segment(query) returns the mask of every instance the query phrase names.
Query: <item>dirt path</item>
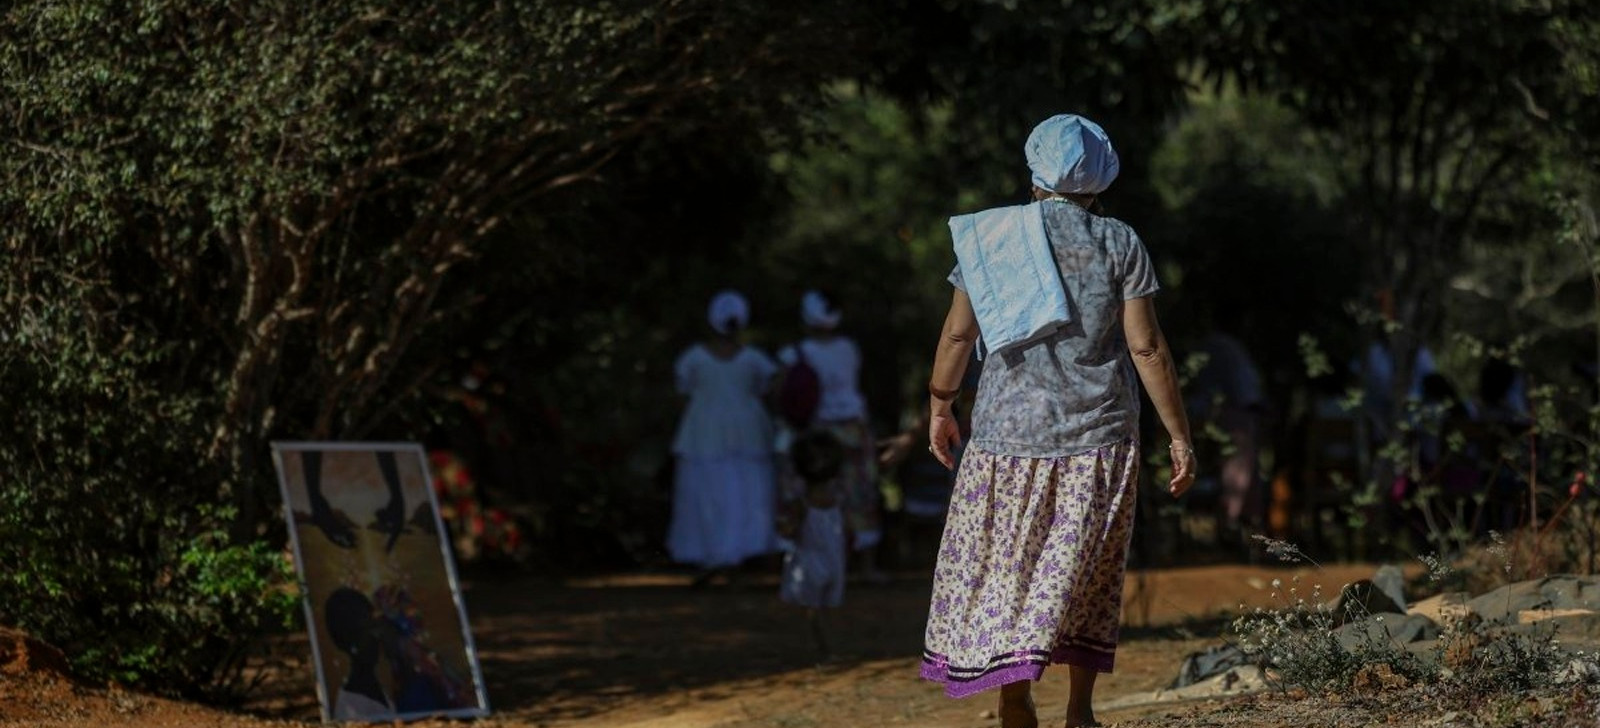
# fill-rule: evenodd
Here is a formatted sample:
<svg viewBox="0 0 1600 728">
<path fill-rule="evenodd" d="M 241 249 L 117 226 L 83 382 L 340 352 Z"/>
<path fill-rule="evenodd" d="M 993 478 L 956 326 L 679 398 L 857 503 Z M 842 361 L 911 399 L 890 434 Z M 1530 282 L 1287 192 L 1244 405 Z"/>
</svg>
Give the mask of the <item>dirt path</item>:
<svg viewBox="0 0 1600 728">
<path fill-rule="evenodd" d="M 819 666 L 800 613 L 778 602 L 773 579 L 749 579 L 736 586 L 692 591 L 682 575 L 630 574 L 560 583 L 507 575 L 477 575 L 464 582 L 467 604 L 494 715 L 480 725 L 510 728 L 817 728 L 890 725 L 995 728 L 992 694 L 956 702 L 916 676 L 930 584 L 923 574 L 905 575 L 885 585 L 851 585 L 844 606 L 829 617 L 830 636 L 841 655 Z M 1342 583 L 1371 575 L 1371 566 L 1338 566 L 1323 572 L 1231 565 L 1130 572 L 1124 633 L 1116 673 L 1102 677 L 1096 694 L 1101 703 L 1167 686 L 1185 654 L 1216 643 L 1227 616 L 1242 604 L 1269 605 L 1273 579 L 1289 582 L 1300 573 L 1303 587 L 1320 582 L 1331 595 Z M 245 711 L 226 712 L 119 691 L 77 685 L 37 670 L 16 669 L 14 658 L 0 668 L 0 726 L 57 726 L 207 728 L 284 728 L 320 725 L 309 658 L 303 657 L 274 675 Z M 1106 724 L 1148 728 L 1159 725 L 1254 727 L 1332 723 L 1312 705 L 1288 706 L 1283 700 L 1155 705 L 1100 713 Z M 1065 711 L 1065 676 L 1052 671 L 1035 691 L 1043 717 L 1060 716 Z M 308 654 L 303 635 L 282 645 L 289 654 Z M 420 721 L 417 728 L 458 728 L 459 722 Z"/>
<path fill-rule="evenodd" d="M 929 585 L 924 575 L 906 575 L 884 586 L 853 585 L 829 624 L 833 641 L 846 654 L 819 666 L 800 614 L 776 601 L 773 579 L 752 579 L 733 587 L 693 591 L 681 575 L 631 574 L 558 583 L 524 577 L 479 575 L 465 582 L 467 602 L 494 716 L 473 725 L 502 728 L 819 728 L 904 725 L 958 728 L 997 728 L 992 693 L 956 702 L 916 677 Z M 1147 703 L 1110 711 L 1105 704 L 1168 686 L 1185 654 L 1218 643 L 1228 616 L 1242 605 L 1270 605 L 1274 579 L 1289 585 L 1299 575 L 1302 593 L 1320 582 L 1324 595 L 1373 572 L 1372 566 L 1339 566 L 1323 571 L 1228 565 L 1130 572 L 1124 632 L 1115 673 L 1102 677 L 1097 692 L 1102 722 L 1121 728 L 1277 728 L 1314 725 L 1347 728 L 1388 725 L 1600 727 L 1600 690 L 1570 688 L 1449 698 L 1424 686 L 1398 692 L 1316 696 L 1267 694 L 1183 703 Z M 126 728 L 309 728 L 320 725 L 309 659 L 278 670 L 247 710 L 230 712 L 72 683 L 38 667 L 50 662 L 22 659 L 32 649 L 0 640 L 0 726 Z M 1065 677 L 1053 670 L 1035 690 L 1044 726 L 1058 725 L 1065 708 Z M 462 722 L 433 720 L 408 724 L 417 728 L 461 728 Z M 303 635 L 282 645 L 291 654 L 305 654 Z"/>
<path fill-rule="evenodd" d="M 830 638 L 844 655 L 819 666 L 800 613 L 777 602 L 775 582 L 758 579 L 703 591 L 688 590 L 684 576 L 633 574 L 555 584 L 527 579 L 475 578 L 466 583 L 468 606 L 497 726 L 649 728 L 890 725 L 995 726 L 991 696 L 955 701 L 916 677 L 929 585 L 925 578 L 907 576 L 881 586 L 851 585 L 845 606 L 829 617 Z M 1214 644 L 1224 616 L 1242 604 L 1268 604 L 1272 579 L 1290 581 L 1296 572 L 1336 593 L 1339 584 L 1372 574 L 1370 566 L 1341 566 L 1321 574 L 1269 567 L 1214 566 L 1129 573 L 1127 623 L 1116 672 L 1102 679 L 1097 694 L 1103 701 L 1168 685 L 1184 654 Z M 275 681 L 252 708 L 287 722 L 315 720 L 317 709 L 308 665 Z M 1065 676 L 1049 674 L 1036 692 L 1044 715 L 1064 712 Z M 1148 710 L 1123 712 L 1131 719 Z"/>
</svg>

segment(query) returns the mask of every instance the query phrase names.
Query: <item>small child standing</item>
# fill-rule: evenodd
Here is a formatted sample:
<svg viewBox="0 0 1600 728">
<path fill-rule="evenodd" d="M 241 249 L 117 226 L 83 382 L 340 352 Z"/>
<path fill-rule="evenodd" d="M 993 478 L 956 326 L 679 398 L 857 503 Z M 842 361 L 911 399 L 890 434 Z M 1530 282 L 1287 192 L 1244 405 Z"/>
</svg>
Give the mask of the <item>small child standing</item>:
<svg viewBox="0 0 1600 728">
<path fill-rule="evenodd" d="M 840 508 L 836 481 L 844 459 L 844 449 L 832 435 L 821 430 L 800 435 L 790 446 L 789 453 L 795 471 L 806 484 L 802 510 L 795 504 L 781 521 L 780 529 L 795 545 L 784 558 L 780 595 L 783 601 L 805 607 L 813 638 L 823 658 L 830 654 L 819 612 L 821 608 L 839 606 L 842 602 L 845 577 L 847 543 L 843 515 Z"/>
</svg>

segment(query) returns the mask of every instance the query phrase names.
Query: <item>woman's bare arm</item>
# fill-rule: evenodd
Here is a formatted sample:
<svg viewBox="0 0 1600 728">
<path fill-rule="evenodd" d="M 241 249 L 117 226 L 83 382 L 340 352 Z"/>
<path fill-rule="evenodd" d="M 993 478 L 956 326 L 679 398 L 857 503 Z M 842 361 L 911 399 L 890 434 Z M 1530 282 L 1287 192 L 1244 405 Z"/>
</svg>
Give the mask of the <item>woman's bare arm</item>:
<svg viewBox="0 0 1600 728">
<path fill-rule="evenodd" d="M 953 291 L 951 304 L 936 349 L 932 373 L 930 379 L 930 420 L 929 425 L 930 451 L 946 468 L 954 468 L 954 461 L 950 448 L 960 442 L 960 432 L 952 411 L 953 395 L 959 388 L 972 352 L 977 342 L 980 332 L 976 317 L 965 291 L 958 288 Z M 947 397 L 932 394 L 932 389 L 953 394 Z"/>
<path fill-rule="evenodd" d="M 1174 359 L 1159 324 L 1153 302 L 1149 296 L 1125 301 L 1123 307 L 1124 335 L 1141 381 L 1172 441 L 1171 450 L 1174 467 L 1170 490 L 1174 496 L 1182 495 L 1193 482 L 1195 465 L 1189 424 L 1182 400 Z"/>
</svg>

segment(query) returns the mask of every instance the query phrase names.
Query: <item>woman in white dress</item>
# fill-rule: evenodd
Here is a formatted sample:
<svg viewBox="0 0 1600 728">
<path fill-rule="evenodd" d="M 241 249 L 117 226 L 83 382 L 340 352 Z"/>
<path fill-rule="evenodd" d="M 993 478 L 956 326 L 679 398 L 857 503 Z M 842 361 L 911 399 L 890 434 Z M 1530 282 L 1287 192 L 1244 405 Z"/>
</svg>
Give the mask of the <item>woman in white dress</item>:
<svg viewBox="0 0 1600 728">
<path fill-rule="evenodd" d="M 869 582 L 882 582 L 887 578 L 877 567 L 875 553 L 882 536 L 877 471 L 876 445 L 870 429 L 866 401 L 858 383 L 862 362 L 859 348 L 854 340 L 837 332 L 843 313 L 824 293 L 813 290 L 803 294 L 801 307 L 806 336 L 800 341 L 779 351 L 778 359 L 786 367 L 792 367 L 802 359 L 816 372 L 820 390 L 816 410 L 809 426 L 810 430 L 828 432 L 845 448 L 845 459 L 839 476 L 841 504 L 852 550 L 856 552 L 861 576 Z M 794 493 L 803 492 L 798 478 L 786 471 L 784 491 Z"/>
<path fill-rule="evenodd" d="M 767 355 L 742 343 L 741 334 L 748 322 L 749 306 L 742 294 L 725 290 L 714 297 L 707 312 L 712 334 L 705 342 L 692 346 L 680 356 L 675 365 L 676 386 L 688 400 L 674 440 L 675 488 L 667 546 L 674 561 L 697 565 L 704 570 L 697 582 L 702 584 L 718 572 L 738 565 L 746 559 L 775 551 L 775 476 L 773 456 L 773 425 L 762 400 L 777 373 L 777 366 Z"/>
</svg>

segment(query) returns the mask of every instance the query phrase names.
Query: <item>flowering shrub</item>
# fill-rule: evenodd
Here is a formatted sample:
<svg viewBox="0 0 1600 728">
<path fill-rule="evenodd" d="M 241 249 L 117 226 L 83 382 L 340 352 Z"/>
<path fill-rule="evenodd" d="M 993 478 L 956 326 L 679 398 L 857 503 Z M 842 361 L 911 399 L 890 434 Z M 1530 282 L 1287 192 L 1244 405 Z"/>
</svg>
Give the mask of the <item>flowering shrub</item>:
<svg viewBox="0 0 1600 728">
<path fill-rule="evenodd" d="M 487 559 L 506 559 L 519 562 L 526 556 L 525 541 L 521 528 L 514 517 L 498 507 L 486 506 L 481 501 L 477 485 L 466 465 L 451 451 L 435 450 L 428 454 L 433 473 L 433 484 L 439 504 L 439 514 L 447 529 L 457 560 L 466 563 Z"/>
</svg>

